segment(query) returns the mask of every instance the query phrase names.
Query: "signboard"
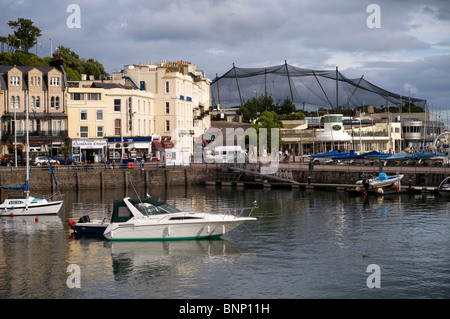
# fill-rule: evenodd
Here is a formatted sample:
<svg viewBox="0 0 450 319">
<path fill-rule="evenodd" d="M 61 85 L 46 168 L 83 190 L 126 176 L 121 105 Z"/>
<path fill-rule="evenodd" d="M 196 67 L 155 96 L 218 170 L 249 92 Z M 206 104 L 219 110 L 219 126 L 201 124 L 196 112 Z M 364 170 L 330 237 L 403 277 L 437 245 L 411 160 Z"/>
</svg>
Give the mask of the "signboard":
<svg viewBox="0 0 450 319">
<path fill-rule="evenodd" d="M 107 146 L 107 144 L 106 140 L 95 140 L 92 139 L 88 140 L 73 140 L 72 143 L 72 147 L 78 147 L 81 149 L 97 149 L 102 148 Z"/>
</svg>

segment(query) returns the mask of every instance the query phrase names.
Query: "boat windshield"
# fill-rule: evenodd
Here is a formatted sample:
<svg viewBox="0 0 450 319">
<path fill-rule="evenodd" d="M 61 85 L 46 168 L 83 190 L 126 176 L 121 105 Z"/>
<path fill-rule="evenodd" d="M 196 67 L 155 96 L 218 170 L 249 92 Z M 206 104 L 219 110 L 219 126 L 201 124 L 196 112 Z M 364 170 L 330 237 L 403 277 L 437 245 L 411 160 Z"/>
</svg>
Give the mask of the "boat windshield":
<svg viewBox="0 0 450 319">
<path fill-rule="evenodd" d="M 138 203 L 137 205 L 136 203 L 136 208 L 144 215 L 148 216 L 151 215 L 162 214 L 166 214 L 179 212 L 181 211 L 176 208 L 165 204 L 157 206 L 147 203 Z"/>
</svg>

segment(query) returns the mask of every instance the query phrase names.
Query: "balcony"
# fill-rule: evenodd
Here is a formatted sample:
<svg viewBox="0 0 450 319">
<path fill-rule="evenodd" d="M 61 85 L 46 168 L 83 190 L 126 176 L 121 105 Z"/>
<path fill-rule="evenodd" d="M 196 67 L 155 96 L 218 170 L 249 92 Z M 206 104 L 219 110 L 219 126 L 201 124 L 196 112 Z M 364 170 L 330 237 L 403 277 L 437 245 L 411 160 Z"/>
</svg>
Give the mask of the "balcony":
<svg viewBox="0 0 450 319">
<path fill-rule="evenodd" d="M 41 131 L 41 135 L 46 138 L 53 137 L 68 137 L 68 133 L 67 130 L 43 130 L 45 131 Z M 13 138 L 14 136 L 14 131 L 12 132 L 8 130 L 4 130 L 3 132 L 2 130 L 2 139 L 5 140 L 9 138 Z M 29 133 L 29 137 L 38 137 L 40 136 L 39 131 L 35 130 L 37 131 L 30 131 Z M 26 135 L 26 131 L 25 131 L 20 130 L 16 131 L 16 136 L 19 137 L 25 137 Z"/>
</svg>

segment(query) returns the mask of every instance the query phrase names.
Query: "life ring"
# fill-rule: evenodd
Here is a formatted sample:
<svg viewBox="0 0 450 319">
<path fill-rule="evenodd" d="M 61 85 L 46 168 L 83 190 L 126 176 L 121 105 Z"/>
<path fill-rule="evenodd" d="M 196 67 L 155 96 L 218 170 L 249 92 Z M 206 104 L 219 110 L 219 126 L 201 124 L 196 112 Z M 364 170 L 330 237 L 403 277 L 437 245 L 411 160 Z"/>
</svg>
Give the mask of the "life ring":
<svg viewBox="0 0 450 319">
<path fill-rule="evenodd" d="M 134 162 L 128 162 L 127 167 L 129 169 L 133 169 L 135 165 L 134 166 Z"/>
</svg>

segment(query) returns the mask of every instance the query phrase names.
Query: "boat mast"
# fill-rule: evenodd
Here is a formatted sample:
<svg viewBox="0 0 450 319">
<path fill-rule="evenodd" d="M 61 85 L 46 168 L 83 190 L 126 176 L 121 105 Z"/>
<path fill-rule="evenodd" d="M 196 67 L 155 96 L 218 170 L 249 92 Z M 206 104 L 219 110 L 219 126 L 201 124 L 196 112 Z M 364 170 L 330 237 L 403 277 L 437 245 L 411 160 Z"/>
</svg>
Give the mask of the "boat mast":
<svg viewBox="0 0 450 319">
<path fill-rule="evenodd" d="M 29 197 L 29 96 L 27 93 L 26 98 L 26 145 L 25 143 L 26 151 L 26 185 L 27 183 L 26 197 Z"/>
</svg>

